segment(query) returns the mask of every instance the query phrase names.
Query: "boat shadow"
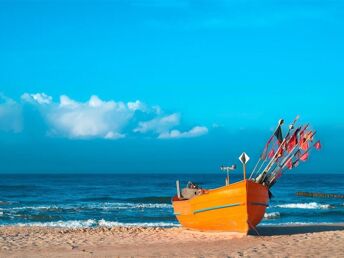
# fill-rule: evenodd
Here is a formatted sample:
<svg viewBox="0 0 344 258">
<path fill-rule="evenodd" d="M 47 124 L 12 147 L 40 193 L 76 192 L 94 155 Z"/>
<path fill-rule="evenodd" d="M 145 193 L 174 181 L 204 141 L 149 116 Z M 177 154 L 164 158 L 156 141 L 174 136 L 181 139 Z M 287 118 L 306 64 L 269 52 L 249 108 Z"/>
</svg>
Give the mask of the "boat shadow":
<svg viewBox="0 0 344 258">
<path fill-rule="evenodd" d="M 266 236 L 287 235 L 292 235 L 299 234 L 312 233 L 329 231 L 333 231 L 344 230 L 344 224 L 330 224 L 328 225 L 297 225 L 275 226 L 259 226 L 258 225 L 257 230 L 260 236 Z M 250 230 L 249 235 L 257 235 L 256 231 Z"/>
</svg>

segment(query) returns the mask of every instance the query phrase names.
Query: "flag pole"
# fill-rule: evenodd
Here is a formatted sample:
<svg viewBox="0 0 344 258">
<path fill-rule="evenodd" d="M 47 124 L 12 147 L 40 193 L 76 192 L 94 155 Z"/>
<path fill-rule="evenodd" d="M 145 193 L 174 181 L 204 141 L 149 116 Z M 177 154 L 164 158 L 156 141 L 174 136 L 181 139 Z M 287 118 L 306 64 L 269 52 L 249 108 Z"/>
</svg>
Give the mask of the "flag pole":
<svg viewBox="0 0 344 258">
<path fill-rule="evenodd" d="M 258 170 L 258 173 L 265 162 L 266 161 L 266 157 L 263 159 L 262 158 L 264 152 L 267 152 L 269 144 L 270 144 L 278 128 L 283 124 L 284 120 L 282 119 L 281 118 L 278 122 L 278 125 L 264 147 L 263 151 L 260 156 L 253 170 L 250 175 L 249 179 L 253 178 L 252 177 L 255 173 L 259 163 L 263 160 L 262 164 Z M 264 154 L 266 155 L 266 153 Z"/>
<path fill-rule="evenodd" d="M 289 129 L 287 134 L 283 140 L 275 154 L 263 171 L 257 178 L 257 182 L 260 183 L 262 183 L 265 178 L 266 175 L 269 171 L 272 166 L 276 160 L 276 158 L 280 151 L 283 147 L 289 137 L 291 131 L 294 127 L 294 126 L 299 118 L 299 115 L 297 115 L 292 123 L 289 127 Z"/>
<path fill-rule="evenodd" d="M 291 160 L 295 157 L 296 153 L 300 150 L 300 147 L 298 147 L 296 152 L 293 153 L 294 150 L 295 150 L 296 146 L 295 146 L 292 152 L 293 154 L 286 160 L 280 168 L 282 169 L 280 170 L 281 174 L 283 174 L 283 170 L 288 163 L 290 159 Z M 314 144 L 313 144 L 301 155 L 305 155 L 305 154 L 310 152 L 314 147 Z M 307 139 L 307 142 L 309 142 L 311 138 L 313 138 L 316 133 L 316 131 L 314 131 L 310 138 Z M 270 181 L 271 182 L 273 182 L 277 176 L 277 174 L 275 174 Z M 299 161 L 300 161 L 300 158 L 299 158 L 292 163 L 294 164 Z M 270 182 L 270 186 L 272 186 L 271 184 Z M 308 126 L 307 124 L 306 129 Z"/>
</svg>

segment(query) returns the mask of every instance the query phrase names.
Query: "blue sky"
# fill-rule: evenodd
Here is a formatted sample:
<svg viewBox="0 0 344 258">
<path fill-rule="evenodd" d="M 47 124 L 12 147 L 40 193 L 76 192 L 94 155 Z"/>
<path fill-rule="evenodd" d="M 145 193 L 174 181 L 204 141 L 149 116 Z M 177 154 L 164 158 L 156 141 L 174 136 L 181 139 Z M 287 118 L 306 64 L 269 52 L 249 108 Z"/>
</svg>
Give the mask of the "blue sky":
<svg viewBox="0 0 344 258">
<path fill-rule="evenodd" d="M 343 102 L 344 68 L 344 4 L 340 1 L 166 1 L 141 0 L 125 1 L 8 1 L 0 0 L 0 152 L 0 172 L 78 172 L 82 173 L 113 172 L 215 172 L 220 164 L 237 162 L 237 156 L 244 150 L 253 157 L 257 157 L 277 120 L 282 117 L 289 121 L 300 113 L 302 122 L 310 122 L 318 131 L 317 136 L 322 140 L 324 148 L 299 169 L 308 172 L 343 172 L 344 166 L 341 161 L 344 127 Z"/>
</svg>

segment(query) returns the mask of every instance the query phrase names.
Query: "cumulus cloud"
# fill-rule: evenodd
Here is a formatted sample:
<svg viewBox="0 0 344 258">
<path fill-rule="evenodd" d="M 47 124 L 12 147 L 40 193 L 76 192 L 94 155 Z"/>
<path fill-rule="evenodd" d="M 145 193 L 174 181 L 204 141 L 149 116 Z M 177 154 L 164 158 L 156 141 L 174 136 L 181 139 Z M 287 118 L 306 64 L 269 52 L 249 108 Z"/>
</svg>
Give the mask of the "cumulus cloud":
<svg viewBox="0 0 344 258">
<path fill-rule="evenodd" d="M 25 93 L 22 95 L 22 99 L 25 101 L 32 102 L 37 102 L 39 104 L 50 104 L 52 101 L 52 97 L 45 94 L 46 93 L 41 93 L 31 94 Z"/>
<path fill-rule="evenodd" d="M 89 100 L 85 102 L 79 102 L 72 99 L 65 95 L 61 95 L 59 103 L 49 103 L 51 105 L 43 105 L 48 103 L 45 101 L 42 102 L 42 98 L 37 98 L 35 94 L 24 94 L 22 99 L 30 103 L 34 103 L 41 109 L 42 113 L 50 127 L 50 133 L 54 135 L 60 135 L 72 138 L 94 138 L 117 139 L 125 137 L 121 132 L 123 128 L 129 121 L 138 107 L 129 107 L 129 105 L 122 102 L 108 101 L 104 101 L 95 95 L 91 96 Z"/>
<path fill-rule="evenodd" d="M 22 128 L 20 121 L 21 113 L 21 109 L 27 105 L 36 110 L 48 129 L 47 134 L 51 136 L 59 136 L 74 139 L 100 138 L 113 140 L 128 137 L 137 137 L 141 135 L 147 135 L 162 139 L 198 137 L 207 133 L 208 129 L 203 126 L 197 126 L 185 131 L 181 131 L 178 127 L 186 127 L 181 124 L 181 116 L 177 113 L 167 114 L 158 106 L 150 106 L 138 100 L 131 102 L 126 102 L 110 100 L 103 100 L 95 95 L 91 96 L 87 101 L 81 102 L 73 99 L 65 95 L 61 95 L 58 101 L 54 101 L 52 97 L 44 93 L 24 93 L 21 97 L 22 103 L 18 103 L 12 100 L 8 99 L 2 104 L 0 102 L 0 121 L 7 121 L 0 125 L 7 124 L 6 128 L 0 128 L 19 132 Z M 17 117 L 12 121 L 9 119 L 14 117 Z"/>
<path fill-rule="evenodd" d="M 208 128 L 203 126 L 196 126 L 191 129 L 191 130 L 183 132 L 180 131 L 176 129 L 166 132 L 161 133 L 158 137 L 158 138 L 163 139 L 168 139 L 183 138 L 187 138 L 198 137 L 204 135 L 208 133 Z"/>
<path fill-rule="evenodd" d="M 142 133 L 151 132 L 163 133 L 176 126 L 179 125 L 180 121 L 180 115 L 175 113 L 173 114 L 164 116 L 156 118 L 153 119 L 148 121 L 141 122 L 140 121 L 139 126 L 133 131 Z"/>
<path fill-rule="evenodd" d="M 21 131 L 22 129 L 22 120 L 21 118 L 22 114 L 22 110 L 20 105 L 13 100 L 7 97 L 2 94 L 0 94 L 0 130 L 8 132 L 13 132 L 17 133 Z"/>
</svg>

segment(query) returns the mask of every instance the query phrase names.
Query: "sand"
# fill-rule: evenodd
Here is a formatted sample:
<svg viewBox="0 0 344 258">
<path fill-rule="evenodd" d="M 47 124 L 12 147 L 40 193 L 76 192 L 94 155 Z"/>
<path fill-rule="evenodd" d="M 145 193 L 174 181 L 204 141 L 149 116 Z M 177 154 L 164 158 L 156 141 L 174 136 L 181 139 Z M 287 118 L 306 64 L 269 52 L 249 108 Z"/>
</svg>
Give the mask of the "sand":
<svg viewBox="0 0 344 258">
<path fill-rule="evenodd" d="M 344 224 L 334 224 L 332 225 L 262 227 L 258 228 L 260 236 L 251 235 L 247 236 L 235 233 L 229 233 L 201 232 L 188 230 L 181 228 L 155 228 L 133 227 L 123 227 L 84 229 L 71 229 L 36 227 L 0 227 L 0 257 L 135 257 L 344 257 Z"/>
</svg>

